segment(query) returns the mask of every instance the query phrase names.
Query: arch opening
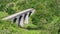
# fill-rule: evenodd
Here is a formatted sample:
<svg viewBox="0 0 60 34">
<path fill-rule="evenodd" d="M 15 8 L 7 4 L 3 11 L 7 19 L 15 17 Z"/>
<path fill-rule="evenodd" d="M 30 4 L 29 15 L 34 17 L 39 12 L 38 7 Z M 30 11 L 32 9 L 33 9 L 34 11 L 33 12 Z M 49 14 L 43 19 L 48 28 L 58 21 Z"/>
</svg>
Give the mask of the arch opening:
<svg viewBox="0 0 60 34">
<path fill-rule="evenodd" d="M 24 21 L 25 19 L 27 14 L 24 15 Z"/>
<path fill-rule="evenodd" d="M 22 16 L 19 17 L 18 26 L 20 26 L 20 23 Z"/>
<path fill-rule="evenodd" d="M 30 16 L 32 12 L 30 12 L 29 15 Z"/>
<path fill-rule="evenodd" d="M 58 34 L 60 34 L 60 28 L 58 31 Z"/>
<path fill-rule="evenodd" d="M 18 18 L 14 18 L 13 22 L 15 23 L 17 19 Z"/>
</svg>

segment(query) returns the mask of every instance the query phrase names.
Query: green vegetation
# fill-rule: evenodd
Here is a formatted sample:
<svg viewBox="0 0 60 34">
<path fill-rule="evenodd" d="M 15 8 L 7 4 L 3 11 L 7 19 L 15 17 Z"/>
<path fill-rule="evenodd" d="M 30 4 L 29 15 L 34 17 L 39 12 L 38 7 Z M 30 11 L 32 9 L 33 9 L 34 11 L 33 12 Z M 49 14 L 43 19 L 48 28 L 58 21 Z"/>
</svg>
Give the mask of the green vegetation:
<svg viewBox="0 0 60 34">
<path fill-rule="evenodd" d="M 0 0 L 0 34 L 58 34 L 58 32 L 60 29 L 60 0 Z M 21 11 L 29 8 L 34 8 L 35 9 L 35 13 L 32 15 L 31 16 L 29 19 L 29 24 L 28 24 L 24 26 L 26 28 L 21 28 L 16 25 L 17 24 L 12 23 L 9 21 L 3 21 L 1 20 L 2 18 L 15 13 L 19 11 L 20 10 Z"/>
</svg>

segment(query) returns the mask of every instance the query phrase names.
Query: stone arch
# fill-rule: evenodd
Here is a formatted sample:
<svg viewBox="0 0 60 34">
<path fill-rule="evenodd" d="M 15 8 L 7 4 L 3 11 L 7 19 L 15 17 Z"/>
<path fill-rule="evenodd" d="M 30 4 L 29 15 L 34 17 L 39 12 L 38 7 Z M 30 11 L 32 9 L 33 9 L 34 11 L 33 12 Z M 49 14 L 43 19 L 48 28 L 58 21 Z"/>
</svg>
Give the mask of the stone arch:
<svg viewBox="0 0 60 34">
<path fill-rule="evenodd" d="M 17 18 L 14 18 L 13 22 L 16 22 Z"/>
<path fill-rule="evenodd" d="M 29 16 L 30 16 L 32 12 L 29 12 Z"/>
<path fill-rule="evenodd" d="M 22 16 L 19 16 L 18 27 L 20 24 L 20 23 Z"/>
<path fill-rule="evenodd" d="M 24 15 L 24 20 L 25 20 L 27 13 Z"/>
<path fill-rule="evenodd" d="M 60 34 L 60 28 L 58 31 L 58 34 Z"/>
</svg>

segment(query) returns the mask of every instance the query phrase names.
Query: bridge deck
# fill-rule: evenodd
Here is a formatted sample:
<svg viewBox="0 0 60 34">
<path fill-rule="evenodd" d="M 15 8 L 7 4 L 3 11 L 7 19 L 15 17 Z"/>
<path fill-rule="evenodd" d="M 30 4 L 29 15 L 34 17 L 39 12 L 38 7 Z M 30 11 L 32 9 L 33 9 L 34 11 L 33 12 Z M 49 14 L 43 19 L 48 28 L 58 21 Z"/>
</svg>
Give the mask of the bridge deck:
<svg viewBox="0 0 60 34">
<path fill-rule="evenodd" d="M 14 14 L 4 18 L 1 20 L 5 20 L 10 19 L 18 15 L 20 15 L 27 12 L 35 10 L 33 8 L 32 9 L 28 9 L 20 12 Z"/>
</svg>

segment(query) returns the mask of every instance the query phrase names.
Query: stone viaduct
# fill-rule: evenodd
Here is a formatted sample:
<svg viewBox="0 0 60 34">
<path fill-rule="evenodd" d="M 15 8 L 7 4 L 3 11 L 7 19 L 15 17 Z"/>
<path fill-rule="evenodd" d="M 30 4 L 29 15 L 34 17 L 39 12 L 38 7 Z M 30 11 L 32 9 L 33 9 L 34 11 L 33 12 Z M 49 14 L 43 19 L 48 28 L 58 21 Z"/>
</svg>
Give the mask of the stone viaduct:
<svg viewBox="0 0 60 34">
<path fill-rule="evenodd" d="M 28 17 L 33 14 L 35 10 L 32 8 L 30 9 L 29 9 L 22 11 L 19 12 L 11 15 L 1 19 L 4 20 L 10 20 L 15 23 L 19 26 L 23 27 L 25 25 L 23 24 L 28 24 Z"/>
</svg>

